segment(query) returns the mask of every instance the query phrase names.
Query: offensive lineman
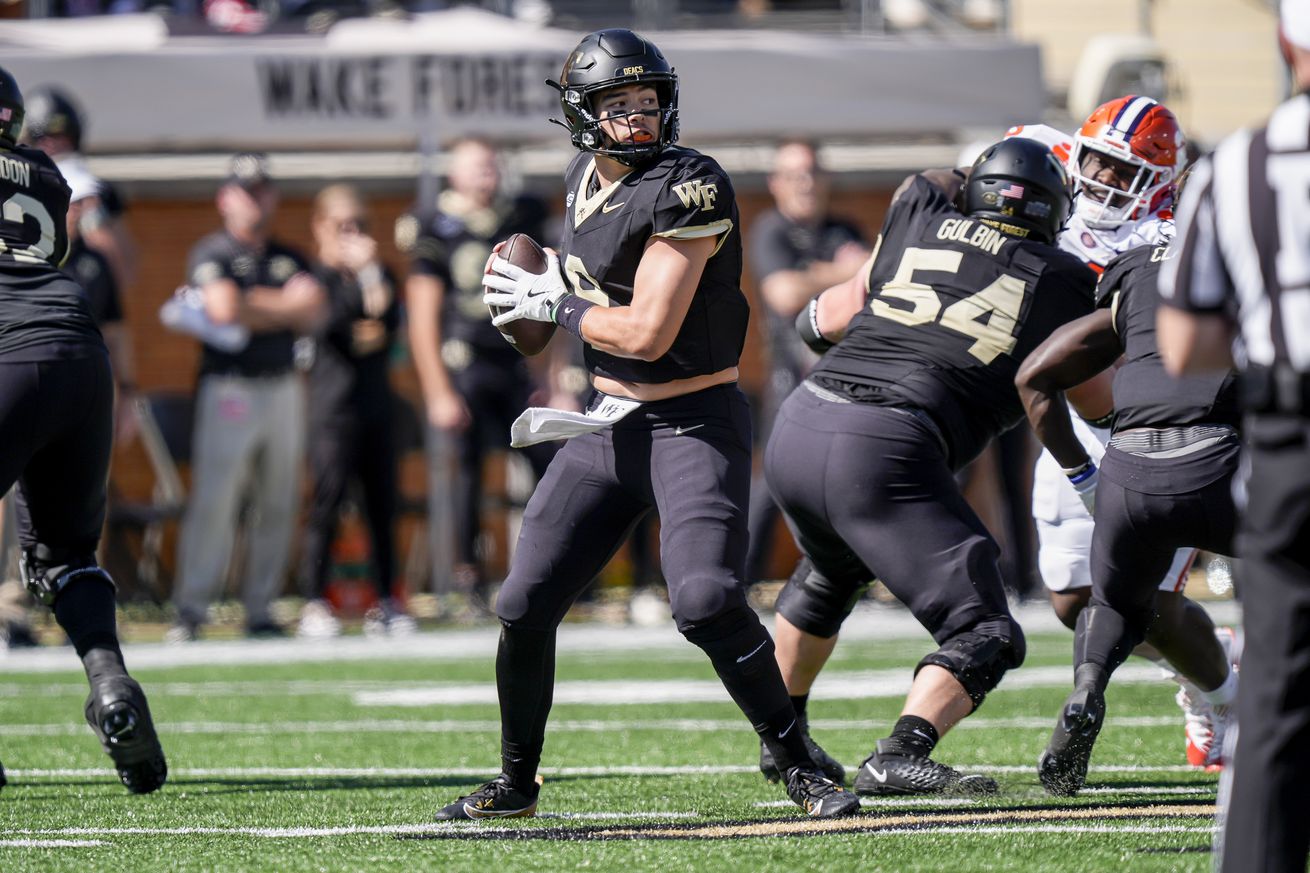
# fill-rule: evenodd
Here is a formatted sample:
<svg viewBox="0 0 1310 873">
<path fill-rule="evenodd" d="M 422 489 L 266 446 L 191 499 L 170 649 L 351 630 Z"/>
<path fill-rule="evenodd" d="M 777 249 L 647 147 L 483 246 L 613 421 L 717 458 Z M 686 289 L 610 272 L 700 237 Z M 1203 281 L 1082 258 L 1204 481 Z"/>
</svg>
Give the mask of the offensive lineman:
<svg viewBox="0 0 1310 873">
<path fill-rule="evenodd" d="M 678 630 L 707 653 L 724 685 L 773 753 L 791 798 L 811 816 L 832 817 L 858 812 L 859 800 L 824 776 L 811 761 L 773 654 L 772 639 L 746 602 L 744 576 L 751 455 L 750 411 L 736 384 L 749 307 L 740 289 L 741 249 L 736 202 L 730 180 L 714 160 L 678 146 L 678 79 L 658 48 L 629 30 L 613 29 L 587 34 L 567 59 L 557 89 L 573 144 L 581 151 L 566 170 L 566 217 L 561 250 L 542 275 L 527 273 L 496 257 L 489 265 L 484 303 L 510 309 L 492 321 L 498 326 L 519 317 L 555 323 L 582 339 L 594 389 L 585 426 L 560 448 L 527 506 L 512 566 L 498 597 L 497 612 L 503 626 L 496 664 L 502 723 L 502 774 L 438 812 L 438 820 L 534 815 L 538 798 L 537 774 L 552 697 L 556 629 L 571 603 L 604 566 L 634 524 L 653 508 L 661 518 L 662 565 Z"/>
<path fill-rule="evenodd" d="M 928 757 L 942 735 L 977 708 L 1008 670 L 1023 663 L 1024 634 L 1009 612 L 998 565 L 999 548 L 959 492 L 953 473 L 979 453 L 989 439 L 1017 423 L 1023 414 L 1012 380 L 1020 362 L 1052 329 L 1092 309 L 1092 273 L 1053 244 L 1071 209 L 1072 193 L 1065 168 L 1047 148 L 1031 140 L 1012 139 L 990 146 L 968 172 L 928 171 L 903 183 L 883 224 L 881 243 L 861 273 L 821 294 L 801 313 L 797 328 L 818 352 L 832 346 L 783 406 L 764 458 L 767 479 L 813 572 L 793 575 L 778 601 L 779 624 L 814 638 L 833 639 L 854 598 L 874 573 L 932 634 L 940 648 L 920 661 L 900 719 L 860 767 L 854 786 L 858 793 L 996 792 L 994 779 L 961 773 Z"/>
<path fill-rule="evenodd" d="M 1169 250 L 1163 245 L 1138 247 L 1111 261 L 1098 285 L 1098 311 L 1056 330 L 1025 362 L 1015 379 L 1035 433 L 1073 480 L 1092 483 L 1096 520 L 1089 561 L 1093 586 L 1089 605 L 1078 615 L 1074 651 L 1075 685 L 1039 764 L 1039 777 L 1050 794 L 1072 795 L 1084 785 L 1091 749 L 1105 719 L 1104 691 L 1111 674 L 1148 635 L 1163 649 L 1192 648 L 1188 672 L 1215 706 L 1217 719 L 1226 724 L 1236 695 L 1237 675 L 1212 632 L 1170 640 L 1169 633 L 1188 632 L 1168 625 L 1156 604 L 1161 598 L 1154 583 L 1176 559 L 1176 550 L 1196 547 L 1231 556 L 1237 517 L 1231 490 L 1239 453 L 1237 389 L 1232 371 L 1177 380 L 1166 374 L 1155 342 L 1156 278 Z M 1062 392 L 1110 366 L 1122 354 L 1125 360 L 1114 374 L 1114 422 L 1100 469 L 1074 430 Z"/>
<path fill-rule="evenodd" d="M 25 115 L 22 95 L 12 75 L 0 68 L 0 200 L 5 204 L 0 224 L 0 447 L 0 494 L 17 482 L 18 536 L 22 550 L 21 573 L 30 592 L 51 609 L 83 662 L 91 688 L 84 715 L 114 763 L 121 781 L 133 793 L 150 793 L 165 783 L 167 767 L 142 689 L 126 672 L 116 630 L 114 583 L 95 558 L 106 507 L 106 487 L 112 436 L 114 389 L 107 352 L 80 288 L 57 269 L 67 254 L 66 216 L 71 192 L 52 161 L 41 152 L 15 143 Z"/>
<path fill-rule="evenodd" d="M 1060 157 L 1066 157 L 1078 191 L 1074 214 L 1058 239 L 1061 247 L 1077 256 L 1099 275 L 1118 254 L 1163 243 L 1171 229 L 1175 188 L 1184 165 L 1184 134 L 1171 110 L 1151 98 L 1130 95 L 1108 101 L 1091 113 L 1073 138 L 1045 126 L 1013 128 L 1007 135 L 1032 137 L 1048 145 Z M 1153 661 L 1180 685 L 1176 697 L 1185 717 L 1186 758 L 1192 766 L 1221 767 L 1225 720 L 1215 715 L 1230 703 L 1233 684 L 1225 681 L 1226 666 L 1215 680 L 1215 665 L 1231 659 L 1227 649 L 1235 640 L 1225 629 L 1219 636 L 1207 612 L 1182 593 L 1196 550 L 1182 547 L 1159 578 L 1156 620 L 1136 653 Z M 1093 520 L 1087 504 L 1096 476 L 1086 474 L 1074 485 L 1048 448 L 1042 452 L 1035 469 L 1032 505 L 1039 538 L 1039 566 L 1057 616 L 1073 630 L 1092 592 L 1091 559 Z M 1072 420 L 1075 434 L 1095 466 L 1101 460 L 1114 414 L 1110 369 L 1065 392 L 1076 415 Z"/>
</svg>

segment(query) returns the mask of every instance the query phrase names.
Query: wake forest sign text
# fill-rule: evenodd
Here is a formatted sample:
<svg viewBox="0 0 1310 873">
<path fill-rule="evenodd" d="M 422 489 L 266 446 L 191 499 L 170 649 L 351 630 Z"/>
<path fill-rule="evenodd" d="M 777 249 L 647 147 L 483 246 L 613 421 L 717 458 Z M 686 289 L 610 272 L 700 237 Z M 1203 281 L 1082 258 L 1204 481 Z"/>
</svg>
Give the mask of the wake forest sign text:
<svg viewBox="0 0 1310 873">
<path fill-rule="evenodd" d="M 553 55 L 440 55 L 313 58 L 296 57 L 266 58 L 256 61 L 265 117 L 270 118 L 321 119 L 342 118 L 388 120 L 442 116 L 477 116 L 544 117 L 558 110 L 558 93 L 543 82 L 558 75 L 559 58 Z"/>
</svg>

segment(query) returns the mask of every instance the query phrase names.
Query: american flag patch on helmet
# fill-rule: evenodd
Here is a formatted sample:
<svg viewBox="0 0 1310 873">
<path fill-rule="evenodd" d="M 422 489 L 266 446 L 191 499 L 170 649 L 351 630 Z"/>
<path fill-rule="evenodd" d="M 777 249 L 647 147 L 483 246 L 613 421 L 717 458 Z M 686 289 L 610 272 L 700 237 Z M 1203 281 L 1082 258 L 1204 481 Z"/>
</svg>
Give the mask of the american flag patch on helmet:
<svg viewBox="0 0 1310 873">
<path fill-rule="evenodd" d="M 1008 187 L 997 192 L 998 196 L 1009 198 L 1023 198 L 1025 190 L 1022 186 L 1015 184 L 1010 184 Z"/>
</svg>

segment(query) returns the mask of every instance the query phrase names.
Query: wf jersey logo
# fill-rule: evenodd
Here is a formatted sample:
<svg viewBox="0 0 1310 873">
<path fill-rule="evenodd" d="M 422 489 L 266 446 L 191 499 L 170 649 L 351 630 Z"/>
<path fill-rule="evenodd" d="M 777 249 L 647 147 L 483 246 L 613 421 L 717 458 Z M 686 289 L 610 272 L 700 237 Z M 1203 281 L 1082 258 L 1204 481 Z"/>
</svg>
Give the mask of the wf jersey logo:
<svg viewBox="0 0 1310 873">
<path fill-rule="evenodd" d="M 712 210 L 717 196 L 717 183 L 706 183 L 700 180 L 694 180 L 673 187 L 672 189 L 686 208 L 699 207 L 704 211 Z"/>
</svg>

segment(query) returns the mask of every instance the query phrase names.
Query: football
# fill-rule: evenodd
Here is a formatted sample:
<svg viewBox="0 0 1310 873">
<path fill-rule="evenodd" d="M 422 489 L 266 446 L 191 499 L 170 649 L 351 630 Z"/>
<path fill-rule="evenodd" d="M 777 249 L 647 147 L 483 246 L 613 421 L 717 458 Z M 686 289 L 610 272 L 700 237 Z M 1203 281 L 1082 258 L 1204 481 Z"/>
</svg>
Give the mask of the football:
<svg viewBox="0 0 1310 873">
<path fill-rule="evenodd" d="M 527 356 L 535 355 L 543 351 L 555 332 L 557 325 L 551 322 L 544 322 L 527 319 L 517 319 L 498 327 L 503 337 L 521 353 Z M 515 233 L 508 238 L 499 253 L 504 259 L 528 272 L 539 274 L 546 272 L 548 262 L 547 255 L 541 246 L 525 233 Z M 494 316 L 501 314 L 505 308 L 493 306 L 489 308 Z"/>
</svg>

